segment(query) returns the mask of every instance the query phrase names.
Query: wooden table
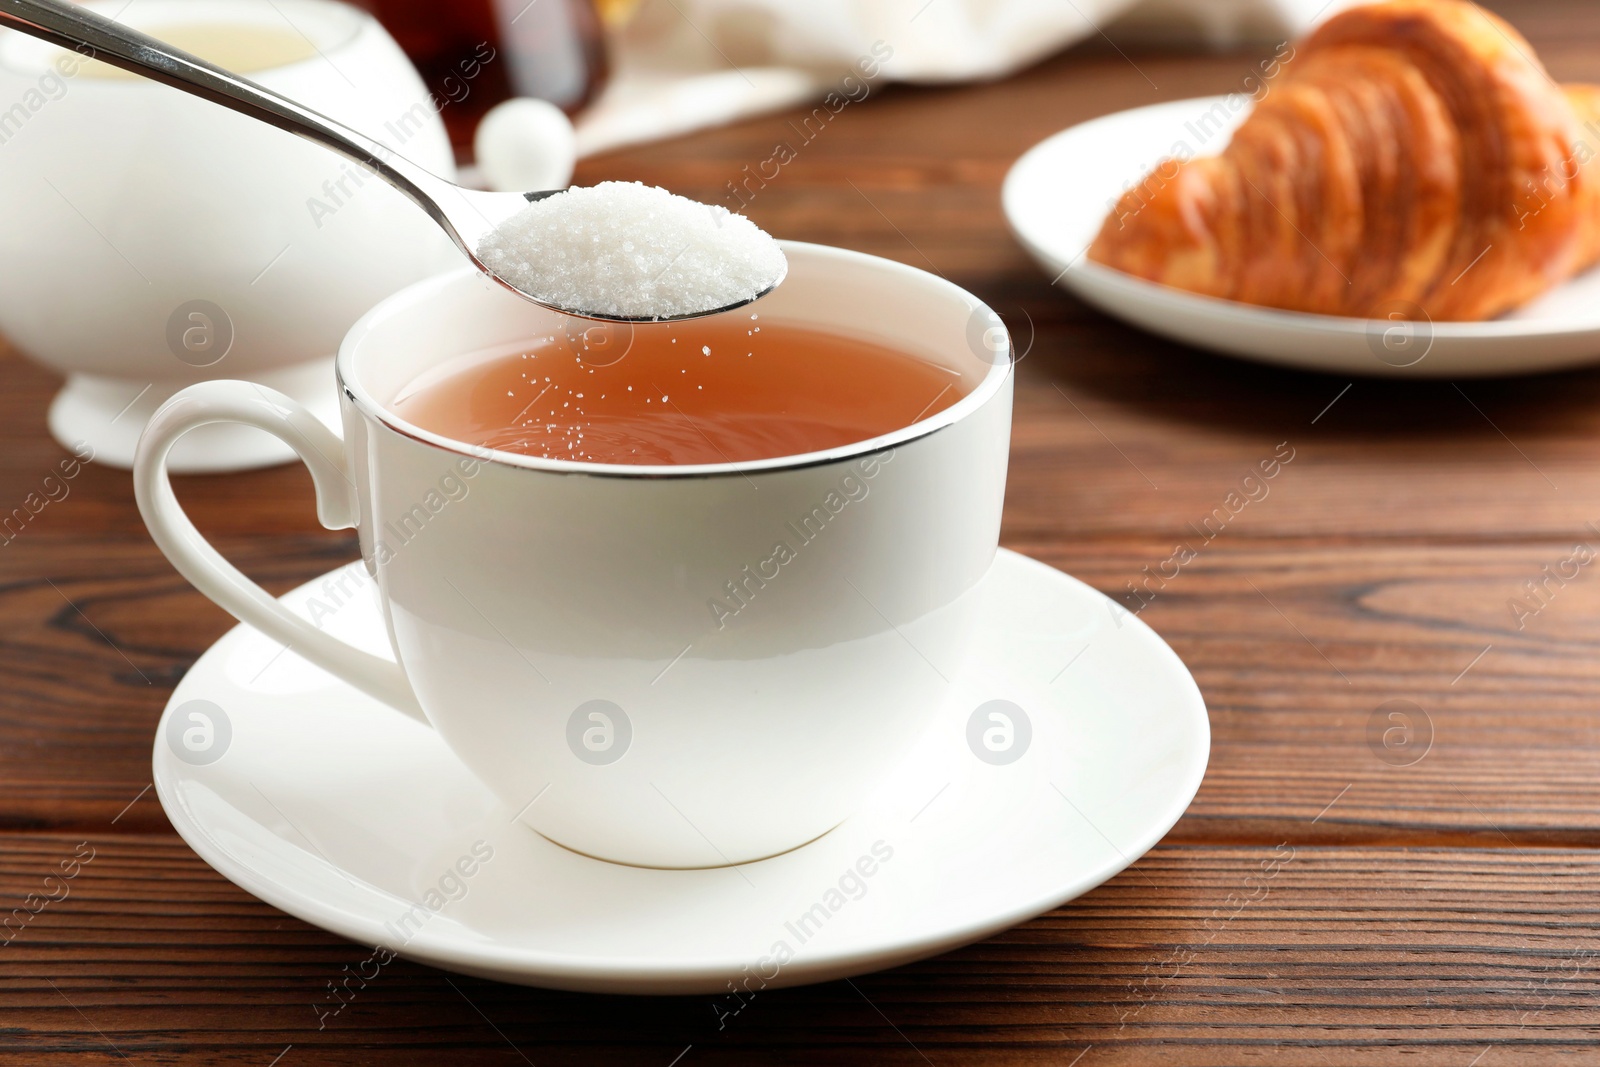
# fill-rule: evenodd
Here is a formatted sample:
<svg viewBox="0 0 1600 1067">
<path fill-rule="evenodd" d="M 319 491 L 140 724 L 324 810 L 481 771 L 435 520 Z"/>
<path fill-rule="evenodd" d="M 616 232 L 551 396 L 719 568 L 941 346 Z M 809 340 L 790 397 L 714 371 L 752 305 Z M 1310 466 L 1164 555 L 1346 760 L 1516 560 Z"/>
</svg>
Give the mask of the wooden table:
<svg viewBox="0 0 1600 1067">
<path fill-rule="evenodd" d="M 1130 331 L 1053 289 L 1006 234 L 997 189 L 1009 162 L 1047 133 L 1113 109 L 1233 89 L 1260 57 L 1117 52 L 1101 40 L 998 85 L 884 90 L 846 109 L 754 198 L 748 213 L 777 234 L 857 248 L 939 271 L 983 297 L 1036 341 L 1019 367 L 1014 447 L 1003 542 L 1115 593 L 1161 559 L 1282 441 L 1296 458 L 1143 612 L 1193 669 L 1212 714 L 1211 769 L 1187 817 L 1133 870 L 1045 917 L 938 959 L 845 983 L 763 994 L 720 1032 L 708 998 L 634 999 L 551 993 L 466 979 L 400 961 L 321 1032 L 313 1008 L 329 981 L 366 951 L 263 905 L 211 871 L 175 836 L 149 789 L 152 730 L 173 684 L 232 621 L 187 586 L 154 549 L 137 517 L 126 473 L 92 466 L 0 553 L 0 894 L 20 898 L 85 841 L 96 853 L 70 890 L 0 951 L 0 1064 L 171 1062 L 253 1065 L 480 1063 L 695 1065 L 711 1063 L 1443 1064 L 1600 1063 L 1600 567 L 1586 567 L 1520 620 L 1507 604 L 1583 544 L 1600 552 L 1600 371 L 1503 382 L 1407 383 L 1315 377 L 1215 358 Z M 278 592 L 356 556 L 353 539 L 316 526 L 306 474 L 290 468 L 184 481 L 179 493 L 224 552 Z M 796 131 L 779 116 L 586 162 L 578 180 L 644 179 L 711 201 Z M 44 429 L 52 376 L 7 352 L 0 409 L 0 512 L 20 503 L 64 455 Z M 1600 15 L 1587 0 L 1540 0 L 1506 8 L 1561 80 L 1600 79 Z M 1412 700 L 1431 723 L 1432 749 L 1410 766 L 1368 743 L 1369 720 L 1389 700 Z M 1262 861 L 1293 854 L 1268 879 Z"/>
</svg>

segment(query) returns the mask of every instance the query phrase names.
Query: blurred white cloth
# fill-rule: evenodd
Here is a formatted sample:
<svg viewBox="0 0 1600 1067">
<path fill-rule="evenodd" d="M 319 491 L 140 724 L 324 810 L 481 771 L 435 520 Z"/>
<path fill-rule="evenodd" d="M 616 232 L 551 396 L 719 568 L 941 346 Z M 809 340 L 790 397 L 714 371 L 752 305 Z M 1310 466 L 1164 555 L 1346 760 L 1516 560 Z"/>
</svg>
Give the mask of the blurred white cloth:
<svg viewBox="0 0 1600 1067">
<path fill-rule="evenodd" d="M 737 0 L 648 0 L 612 43 L 613 76 L 605 91 L 577 122 L 578 154 L 588 155 L 630 143 L 652 140 L 840 94 L 836 99 L 855 101 L 888 81 L 931 83 L 988 79 L 1006 76 L 1078 41 L 1101 36 L 1120 46 L 1144 44 L 1219 49 L 1296 37 L 1346 0 Z"/>
</svg>

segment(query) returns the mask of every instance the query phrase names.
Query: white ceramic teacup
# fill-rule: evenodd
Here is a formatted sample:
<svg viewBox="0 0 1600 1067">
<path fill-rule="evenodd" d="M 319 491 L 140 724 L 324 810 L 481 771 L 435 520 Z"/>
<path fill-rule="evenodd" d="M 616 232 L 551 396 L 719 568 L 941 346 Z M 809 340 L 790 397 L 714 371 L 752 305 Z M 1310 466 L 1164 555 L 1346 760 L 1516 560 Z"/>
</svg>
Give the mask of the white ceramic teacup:
<svg viewBox="0 0 1600 1067">
<path fill-rule="evenodd" d="M 140 428 L 163 400 L 189 383 L 216 378 L 251 379 L 297 397 L 334 425 L 339 417 L 331 364 L 341 339 L 358 317 L 386 295 L 461 262 L 446 236 L 404 196 L 323 148 L 164 85 L 114 70 L 15 31 L 0 31 L 0 199 L 8 208 L 0 234 L 0 331 L 30 357 L 69 377 L 50 410 L 50 430 L 66 447 L 86 441 L 100 462 L 129 467 Z M 434 99 L 398 45 L 371 15 L 343 3 L 313 0 L 95 0 L 95 10 L 191 48 L 208 36 L 218 62 L 245 65 L 247 77 L 379 139 L 413 161 L 447 177 L 454 173 L 453 155 Z M 288 461 L 293 454 L 272 438 L 239 426 L 195 434 L 173 459 L 179 471 L 234 469 Z M 280 47 L 241 64 L 247 42 Z"/>
<path fill-rule="evenodd" d="M 234 615 L 357 687 L 433 725 L 462 760 L 535 830 L 580 853 L 641 866 L 698 867 L 747 862 L 800 846 L 842 821 L 933 720 L 962 661 L 982 579 L 996 554 L 1007 461 L 1012 393 L 1008 343 L 992 312 L 955 285 L 905 265 L 825 246 L 785 244 L 791 268 L 784 284 L 753 307 L 764 326 L 788 322 L 872 338 L 946 368 L 963 397 L 953 406 L 880 437 L 824 452 L 744 463 L 644 467 L 553 461 L 475 448 L 409 424 L 386 406 L 407 383 L 451 356 L 507 348 L 561 328 L 553 315 L 464 270 L 417 284 L 381 303 L 352 328 L 337 359 L 345 412 L 343 442 L 291 401 L 243 383 L 209 382 L 179 392 L 152 417 L 134 469 L 139 507 L 156 542 L 188 580 Z M 244 422 L 280 436 L 312 470 L 323 525 L 357 528 L 367 568 L 375 577 L 397 664 L 344 645 L 275 601 L 212 550 L 178 507 L 166 475 L 166 455 L 186 431 L 220 421 Z M 908 421 L 936 398 L 905 396 Z"/>
</svg>

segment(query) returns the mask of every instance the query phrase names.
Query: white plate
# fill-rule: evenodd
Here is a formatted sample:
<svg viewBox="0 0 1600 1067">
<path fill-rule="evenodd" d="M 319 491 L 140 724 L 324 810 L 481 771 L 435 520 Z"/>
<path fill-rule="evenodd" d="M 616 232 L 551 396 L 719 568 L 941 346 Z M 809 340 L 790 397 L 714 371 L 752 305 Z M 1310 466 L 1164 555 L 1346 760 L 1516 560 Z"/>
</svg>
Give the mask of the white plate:
<svg viewBox="0 0 1600 1067">
<path fill-rule="evenodd" d="M 1155 844 L 1184 811 L 1200 783 L 1209 753 L 1209 727 L 1200 692 L 1179 658 L 1152 630 L 1076 579 L 1004 550 L 986 581 L 981 647 L 916 755 L 885 781 L 866 809 L 810 844 L 778 857 L 733 868 L 669 871 L 613 865 L 564 850 L 524 826 L 463 768 L 432 731 L 384 708 L 247 627 L 237 626 L 206 653 L 178 686 L 163 718 L 152 755 L 156 787 L 165 810 L 184 839 L 221 874 L 266 902 L 339 935 L 435 966 L 510 982 L 576 990 L 653 994 L 725 993 L 730 980 L 778 986 L 840 978 L 920 959 L 978 940 L 1049 910 L 1110 878 Z M 968 746 L 969 719 L 991 699 L 1014 703 L 1011 763 L 989 763 Z M 328 631 L 375 649 L 384 644 L 382 622 L 371 595 L 362 595 L 323 620 Z M 319 580 L 285 596 L 282 601 L 308 617 L 313 596 L 328 607 L 330 583 Z M 780 941 L 793 953 L 780 965 Z"/>
<path fill-rule="evenodd" d="M 1499 320 L 1477 323 L 1440 322 L 1419 324 L 1317 315 L 1269 309 L 1199 295 L 1149 282 L 1086 260 L 1085 252 L 1117 198 L 1183 145 L 1193 155 L 1216 154 L 1248 112 L 1249 98 L 1201 97 L 1115 113 L 1065 130 L 1034 146 L 1014 164 L 1002 188 L 1003 207 L 1015 236 L 1053 279 L 1093 306 L 1146 330 L 1194 346 L 1274 364 L 1344 374 L 1419 377 L 1460 377 L 1534 373 L 1600 361 L 1600 270 L 1592 270 Z"/>
</svg>

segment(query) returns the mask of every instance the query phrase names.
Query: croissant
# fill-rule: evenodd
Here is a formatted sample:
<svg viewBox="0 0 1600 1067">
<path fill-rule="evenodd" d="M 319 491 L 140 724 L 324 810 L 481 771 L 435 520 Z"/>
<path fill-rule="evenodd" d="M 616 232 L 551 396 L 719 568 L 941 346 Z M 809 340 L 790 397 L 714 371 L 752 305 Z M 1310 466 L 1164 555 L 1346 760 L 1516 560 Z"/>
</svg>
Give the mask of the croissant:
<svg viewBox="0 0 1600 1067">
<path fill-rule="evenodd" d="M 1092 260 L 1140 277 L 1206 295 L 1272 307 L 1334 315 L 1388 317 L 1398 310 L 1439 320 L 1480 320 L 1520 305 L 1600 259 L 1600 173 L 1589 165 L 1600 130 L 1600 87 L 1557 87 L 1523 38 L 1501 19 L 1465 0 L 1392 0 L 1344 10 L 1315 31 L 1260 90 L 1257 103 L 1220 155 L 1166 162 L 1120 198 L 1088 251 Z"/>
</svg>

